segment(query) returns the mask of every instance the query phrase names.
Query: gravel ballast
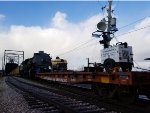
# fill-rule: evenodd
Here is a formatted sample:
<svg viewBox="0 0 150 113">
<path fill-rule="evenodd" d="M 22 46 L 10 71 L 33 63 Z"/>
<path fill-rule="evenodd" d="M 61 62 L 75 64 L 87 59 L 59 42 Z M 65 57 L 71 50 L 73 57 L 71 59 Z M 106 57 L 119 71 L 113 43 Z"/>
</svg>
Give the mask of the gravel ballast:
<svg viewBox="0 0 150 113">
<path fill-rule="evenodd" d="M 6 81 L 6 77 L 0 77 L 0 113 L 41 113 L 41 111 L 33 109 L 30 109 L 27 102 L 25 100 L 22 95 L 16 92 L 16 91 L 6 84 L 5 79 Z"/>
</svg>

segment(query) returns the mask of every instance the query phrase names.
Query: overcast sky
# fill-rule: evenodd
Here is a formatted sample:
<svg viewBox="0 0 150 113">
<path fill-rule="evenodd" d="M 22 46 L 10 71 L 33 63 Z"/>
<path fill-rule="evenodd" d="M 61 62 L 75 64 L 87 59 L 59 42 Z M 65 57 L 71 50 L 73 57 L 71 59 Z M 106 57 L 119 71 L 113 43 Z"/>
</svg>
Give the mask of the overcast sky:
<svg viewBox="0 0 150 113">
<path fill-rule="evenodd" d="M 100 39 L 93 38 L 91 34 L 96 30 L 96 26 L 99 21 L 104 17 L 104 13 L 102 12 L 101 7 L 107 5 L 107 1 L 95 1 L 91 2 L 83 1 L 84 2 L 78 1 L 61 1 L 33 2 L 2 2 L 1 0 L 0 5 L 0 59 L 2 59 L 5 50 L 18 50 L 25 51 L 25 58 L 29 58 L 33 56 L 34 53 L 42 50 L 51 55 L 54 60 L 56 56 L 69 60 L 68 61 L 69 68 L 75 69 L 79 69 L 88 64 L 86 58 L 90 58 L 90 62 L 100 62 L 100 50 L 102 49 L 102 45 L 98 44 Z M 134 60 L 142 67 L 147 68 L 150 66 L 150 62 L 144 62 L 144 58 L 150 57 L 150 26 L 150 8 L 150 2 L 137 1 L 113 1 L 114 14 L 113 15 L 117 17 L 117 26 L 119 30 L 116 34 L 118 41 L 129 42 L 129 45 L 133 46 Z M 144 27 L 145 28 L 137 31 L 126 34 L 123 33 L 133 31 L 139 29 Z M 112 44 L 116 43 L 116 39 L 112 39 Z M 129 24 L 134 23 L 126 27 L 121 27 Z M 142 21 L 136 21 L 140 19 Z M 1 60 L 0 62 L 0 68 L 1 66 Z"/>
</svg>

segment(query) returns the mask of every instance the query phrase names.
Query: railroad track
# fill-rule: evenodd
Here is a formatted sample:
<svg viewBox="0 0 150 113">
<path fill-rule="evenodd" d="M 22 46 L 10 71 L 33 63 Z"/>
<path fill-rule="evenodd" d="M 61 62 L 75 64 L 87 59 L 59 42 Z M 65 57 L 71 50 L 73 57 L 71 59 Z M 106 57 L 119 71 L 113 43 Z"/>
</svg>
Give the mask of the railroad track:
<svg viewBox="0 0 150 113">
<path fill-rule="evenodd" d="M 91 89 L 87 89 L 79 87 L 77 87 L 69 85 L 62 84 L 56 83 L 52 83 L 47 81 L 46 86 L 48 83 L 51 87 L 51 83 L 53 87 L 58 88 L 64 89 L 64 91 L 66 91 L 70 93 L 76 94 L 83 97 L 79 97 L 83 99 L 83 100 L 87 100 L 91 102 L 92 103 L 96 104 L 98 106 L 104 104 L 102 105 L 107 107 L 105 108 L 112 109 L 115 111 L 119 111 L 123 113 L 149 113 L 150 109 L 150 100 L 144 99 L 140 99 L 142 98 L 137 99 L 134 103 L 129 104 L 120 102 L 119 101 L 114 99 L 102 98 L 94 93 Z M 44 85 L 46 81 L 44 80 L 43 82 L 39 82 L 43 84 L 44 81 Z"/>
<path fill-rule="evenodd" d="M 17 84 L 16 86 L 16 83 L 19 83 L 9 78 L 7 78 L 6 83 L 18 92 L 18 93 L 22 94 L 25 99 L 26 100 L 28 104 L 30 109 L 37 109 L 42 112 L 49 113 L 61 113 L 61 109 L 60 109 L 56 106 L 55 106 L 49 102 L 45 101 L 37 96 L 38 95 L 32 94 L 24 89 L 24 87 L 22 90 L 22 86 L 20 87 L 19 85 L 21 84 Z M 15 84 L 13 83 L 16 82 Z"/>
<path fill-rule="evenodd" d="M 40 90 L 45 90 L 46 92 L 50 92 L 52 93 L 46 95 L 51 95 L 51 97 L 55 97 L 50 99 L 49 99 L 48 104 L 52 105 L 49 102 L 49 101 L 53 102 L 53 104 L 55 103 L 56 108 L 60 108 L 58 107 L 59 105 L 61 109 L 57 111 L 62 111 L 67 113 L 68 111 L 64 110 L 68 108 L 70 113 L 78 112 L 77 113 L 83 112 L 97 113 L 149 113 L 149 110 L 145 110 L 144 108 L 141 108 L 145 105 L 140 106 L 136 104 L 137 105 L 130 105 L 119 103 L 116 101 L 109 99 L 102 99 L 95 95 L 91 92 L 87 93 L 89 91 L 83 90 L 82 92 L 80 87 L 79 90 L 80 88 L 79 92 L 76 87 L 75 89 L 70 87 L 69 89 L 68 85 L 65 89 L 65 85 L 60 87 L 61 86 L 52 84 L 52 86 L 48 87 L 30 83 L 29 81 L 27 84 L 27 81 L 23 81 L 17 78 L 10 78 L 7 80 L 11 79 L 12 80 L 16 80 L 13 82 L 17 83 L 18 82 L 22 84 L 32 86 L 31 90 L 34 86 L 34 89 L 39 88 Z M 96 109 L 96 111 L 89 111 L 92 109 L 92 110 Z M 49 97 L 45 97 L 47 103 L 47 98 Z M 40 105 L 35 105 L 38 107 L 40 107 Z M 37 98 L 37 94 L 38 94 L 37 92 L 36 96 Z M 93 107 L 91 108 L 91 106 L 95 106 Z M 44 92 L 42 91 L 39 93 Z M 39 97 L 41 98 L 40 94 Z M 31 93 L 33 91 L 29 92 Z M 57 96 L 54 95 L 56 94 Z M 59 104 L 61 103 L 62 105 Z M 41 107 L 40 109 L 42 109 Z M 78 108 L 75 108 L 76 107 Z M 75 109 L 72 109 L 73 108 Z"/>
<path fill-rule="evenodd" d="M 107 109 L 103 107 L 99 107 L 97 106 L 81 100 L 77 100 L 76 98 L 71 98 L 70 96 L 66 95 L 61 95 L 47 90 L 43 89 L 40 87 L 33 85 L 33 86 L 19 81 L 11 77 L 8 77 L 7 79 L 7 83 L 12 86 L 20 90 L 26 99 L 29 104 L 30 104 L 31 108 L 35 108 L 47 113 L 47 112 L 52 113 L 120 113 Z"/>
</svg>

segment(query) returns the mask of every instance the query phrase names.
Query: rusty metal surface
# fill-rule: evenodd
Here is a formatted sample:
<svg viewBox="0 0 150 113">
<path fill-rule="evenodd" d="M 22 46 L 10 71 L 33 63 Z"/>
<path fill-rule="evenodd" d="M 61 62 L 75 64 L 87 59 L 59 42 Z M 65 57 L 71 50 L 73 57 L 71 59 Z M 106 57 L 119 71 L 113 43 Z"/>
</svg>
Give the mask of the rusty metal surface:
<svg viewBox="0 0 150 113">
<path fill-rule="evenodd" d="M 113 73 L 99 72 L 95 73 L 91 72 L 83 72 L 75 71 L 71 72 L 57 72 L 43 73 L 39 73 L 35 75 L 40 78 L 55 81 L 62 82 L 73 83 L 90 82 L 104 83 L 108 84 L 109 83 L 113 84 L 126 85 L 140 85 L 138 84 L 146 85 L 150 85 L 150 72 L 117 72 Z"/>
</svg>

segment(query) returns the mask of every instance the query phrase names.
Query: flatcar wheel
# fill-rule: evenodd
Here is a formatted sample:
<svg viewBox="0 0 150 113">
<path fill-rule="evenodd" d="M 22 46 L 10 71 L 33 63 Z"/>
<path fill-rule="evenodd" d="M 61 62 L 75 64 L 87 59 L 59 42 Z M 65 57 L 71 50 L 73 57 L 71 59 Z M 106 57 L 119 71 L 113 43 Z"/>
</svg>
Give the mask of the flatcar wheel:
<svg viewBox="0 0 150 113">
<path fill-rule="evenodd" d="M 100 94 L 102 94 L 98 91 L 100 91 L 100 88 L 98 84 L 92 84 L 92 89 L 95 94 L 101 96 Z"/>
<path fill-rule="evenodd" d="M 106 71 L 106 72 L 111 73 L 112 72 L 112 68 L 116 67 L 115 66 L 115 61 L 114 60 L 109 58 L 110 59 L 106 59 L 104 62 L 104 67 Z"/>
<path fill-rule="evenodd" d="M 120 86 L 118 89 L 118 98 L 120 102 L 121 100 L 121 102 L 129 104 L 135 102 L 135 101 L 138 97 L 137 89 L 136 88 L 132 88 L 127 86 Z"/>
<path fill-rule="evenodd" d="M 114 97 L 116 93 L 116 89 L 118 89 L 114 86 L 102 85 L 96 84 L 98 85 L 93 85 L 93 87 L 92 87 L 95 93 L 101 97 L 106 98 L 113 98 Z"/>
</svg>

